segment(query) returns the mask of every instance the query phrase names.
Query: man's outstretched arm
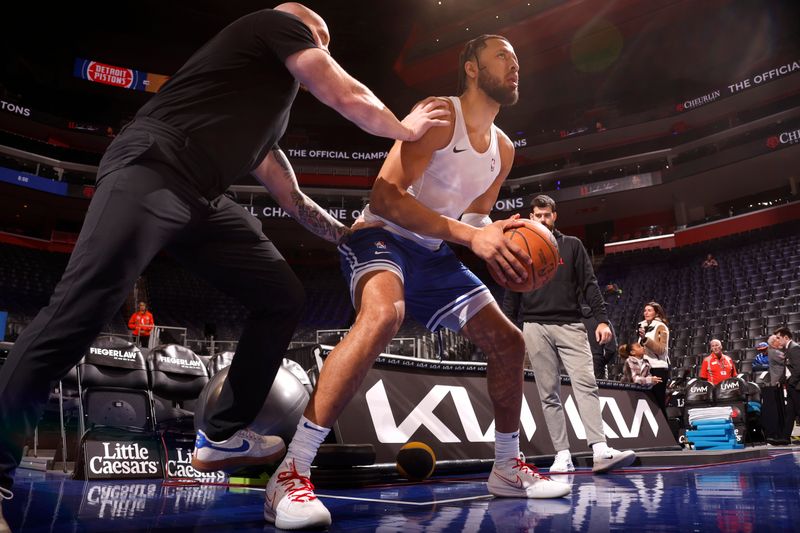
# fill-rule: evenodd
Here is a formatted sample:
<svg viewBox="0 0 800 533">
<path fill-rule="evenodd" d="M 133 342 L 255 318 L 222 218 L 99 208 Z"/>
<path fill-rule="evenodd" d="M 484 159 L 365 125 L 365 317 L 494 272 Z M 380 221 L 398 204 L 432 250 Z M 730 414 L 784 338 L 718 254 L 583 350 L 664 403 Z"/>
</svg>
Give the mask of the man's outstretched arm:
<svg viewBox="0 0 800 533">
<path fill-rule="evenodd" d="M 328 53 L 319 48 L 309 48 L 291 55 L 285 60 L 285 65 L 295 78 L 319 100 L 333 109 L 368 133 L 397 140 L 418 140 L 430 127 L 447 125 L 448 108 L 441 100 L 429 99 L 420 103 L 401 122 L 396 117 L 371 90 L 346 72 Z"/>
<path fill-rule="evenodd" d="M 342 238 L 350 233 L 350 229 L 338 221 L 300 190 L 295 174 L 285 154 L 278 148 L 274 148 L 252 173 L 268 190 L 282 208 L 309 231 L 330 242 L 335 243 L 340 242 Z"/>
</svg>

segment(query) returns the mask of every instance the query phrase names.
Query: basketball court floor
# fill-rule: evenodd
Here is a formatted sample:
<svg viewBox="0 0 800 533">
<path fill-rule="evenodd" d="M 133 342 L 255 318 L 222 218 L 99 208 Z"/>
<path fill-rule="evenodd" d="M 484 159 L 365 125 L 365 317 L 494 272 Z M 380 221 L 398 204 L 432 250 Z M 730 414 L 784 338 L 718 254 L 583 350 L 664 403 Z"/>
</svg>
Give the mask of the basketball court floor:
<svg viewBox="0 0 800 533">
<path fill-rule="evenodd" d="M 800 448 L 763 448 L 760 454 L 743 454 L 741 460 L 726 454 L 704 465 L 689 465 L 635 467 L 607 475 L 593 476 L 587 467 L 567 476 L 573 485 L 571 496 L 557 500 L 496 499 L 487 494 L 484 474 L 438 477 L 419 483 L 394 482 L 355 489 L 318 489 L 318 494 L 334 516 L 330 531 L 365 532 L 403 532 L 630 531 L 721 531 L 730 532 L 797 531 L 800 527 Z M 130 482 L 108 481 L 78 481 L 39 472 L 22 470 L 18 472 L 15 498 L 2 507 L 13 532 L 201 531 L 214 533 L 229 532 L 275 531 L 262 518 L 263 489 L 205 485 L 174 485 L 156 480 Z"/>
</svg>

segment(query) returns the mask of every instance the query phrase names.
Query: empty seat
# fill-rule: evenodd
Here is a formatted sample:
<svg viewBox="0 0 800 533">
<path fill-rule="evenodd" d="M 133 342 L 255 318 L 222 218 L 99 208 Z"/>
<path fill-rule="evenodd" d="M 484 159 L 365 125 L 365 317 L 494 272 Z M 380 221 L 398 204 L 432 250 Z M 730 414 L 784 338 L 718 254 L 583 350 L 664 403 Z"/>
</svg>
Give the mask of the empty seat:
<svg viewBox="0 0 800 533">
<path fill-rule="evenodd" d="M 97 339 L 77 366 L 78 372 L 78 387 L 83 413 L 81 427 L 82 433 L 96 425 L 142 429 L 153 429 L 153 420 L 146 361 L 141 350 L 131 342 L 118 337 L 105 336 Z"/>
<path fill-rule="evenodd" d="M 208 372 L 202 360 L 189 348 L 175 344 L 168 344 L 154 347 L 148 358 L 148 363 L 153 395 L 160 400 L 155 402 L 155 418 L 158 426 L 172 428 L 187 432 L 194 432 L 193 424 L 194 414 L 191 409 L 203 388 L 209 381 Z"/>
<path fill-rule="evenodd" d="M 751 347 L 751 343 L 749 339 L 739 338 L 741 339 L 733 339 L 728 342 L 728 350 L 738 350 L 746 348 Z"/>
<path fill-rule="evenodd" d="M 771 327 L 773 329 L 781 326 L 786 323 L 785 316 L 781 315 L 766 316 L 766 328 L 769 330 Z"/>
<path fill-rule="evenodd" d="M 233 351 L 225 351 L 219 353 L 212 357 L 209 363 L 209 373 L 212 377 L 217 373 L 228 366 L 232 363 L 235 352 Z"/>
</svg>

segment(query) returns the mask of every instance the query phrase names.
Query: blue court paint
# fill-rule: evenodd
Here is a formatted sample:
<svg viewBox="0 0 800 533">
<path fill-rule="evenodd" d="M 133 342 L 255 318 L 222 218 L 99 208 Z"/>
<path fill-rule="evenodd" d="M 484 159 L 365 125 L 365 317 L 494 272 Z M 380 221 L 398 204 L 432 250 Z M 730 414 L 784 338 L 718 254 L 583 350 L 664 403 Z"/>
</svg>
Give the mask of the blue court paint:
<svg viewBox="0 0 800 533">
<path fill-rule="evenodd" d="M 318 489 L 321 498 L 331 511 L 335 522 L 329 531 L 368 532 L 434 532 L 579 531 L 615 531 L 641 528 L 650 531 L 788 531 L 800 528 L 800 452 L 778 454 L 771 459 L 701 468 L 661 469 L 631 468 L 625 473 L 593 476 L 581 469 L 576 475 L 560 476 L 573 484 L 571 496 L 558 500 L 499 499 L 488 497 L 483 476 L 439 479 L 419 484 L 384 485 L 354 490 Z M 273 531 L 262 519 L 263 490 L 235 489 L 213 486 L 164 486 L 159 482 L 82 482 L 21 471 L 15 489 L 15 499 L 4 503 L 4 513 L 14 532 L 200 531 L 227 532 Z"/>
</svg>

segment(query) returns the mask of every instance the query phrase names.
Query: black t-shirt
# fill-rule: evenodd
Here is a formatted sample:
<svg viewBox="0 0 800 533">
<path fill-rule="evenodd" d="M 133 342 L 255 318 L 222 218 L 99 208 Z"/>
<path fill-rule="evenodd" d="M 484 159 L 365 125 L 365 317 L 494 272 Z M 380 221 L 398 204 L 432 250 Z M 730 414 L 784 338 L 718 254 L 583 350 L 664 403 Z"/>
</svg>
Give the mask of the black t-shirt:
<svg viewBox="0 0 800 533">
<path fill-rule="evenodd" d="M 299 51 L 316 46 L 310 29 L 296 17 L 283 12 L 266 9 L 243 17 L 230 24 L 196 52 L 147 104 L 140 109 L 135 118 L 112 143 L 104 157 L 98 179 L 109 172 L 137 160 L 155 159 L 170 165 L 207 197 L 219 195 L 231 184 L 255 168 L 285 132 L 292 104 L 300 86 L 284 65 L 285 58 Z"/>
</svg>

